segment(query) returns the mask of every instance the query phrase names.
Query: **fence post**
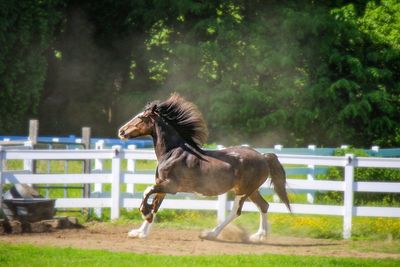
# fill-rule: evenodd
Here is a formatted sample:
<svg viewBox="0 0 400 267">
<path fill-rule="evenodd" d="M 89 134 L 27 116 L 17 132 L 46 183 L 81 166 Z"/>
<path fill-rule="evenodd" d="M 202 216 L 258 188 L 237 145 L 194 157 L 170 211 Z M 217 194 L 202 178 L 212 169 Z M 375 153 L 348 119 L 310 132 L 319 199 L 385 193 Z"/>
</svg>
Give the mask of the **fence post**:
<svg viewBox="0 0 400 267">
<path fill-rule="evenodd" d="M 380 147 L 375 145 L 373 146 L 371 146 L 371 150 L 373 153 L 372 152 L 373 156 L 380 156 L 378 155 Z"/>
<path fill-rule="evenodd" d="M 121 199 L 120 189 L 121 177 L 121 158 L 120 156 L 121 146 L 113 146 L 112 148 L 114 152 L 114 154 L 112 160 L 112 174 L 111 195 L 111 219 L 113 220 L 119 218 L 120 213 Z"/>
<path fill-rule="evenodd" d="M 343 238 L 348 240 L 351 236 L 352 224 L 353 209 L 354 185 L 354 154 L 346 154 L 347 162 L 344 168 L 344 203 L 343 226 Z"/>
<path fill-rule="evenodd" d="M 227 193 L 225 193 L 223 194 L 218 196 L 218 202 L 217 219 L 218 223 L 219 223 L 223 222 L 226 218 L 227 204 Z"/>
<path fill-rule="evenodd" d="M 29 159 L 25 159 L 23 162 L 23 170 L 28 172 L 31 173 L 32 173 L 33 169 L 33 161 Z M 24 147 L 26 147 L 28 149 L 33 149 L 32 143 L 31 141 L 28 141 L 24 142 Z"/>
<path fill-rule="evenodd" d="M 39 125 L 39 121 L 36 119 L 32 119 L 30 120 L 29 121 L 29 138 L 28 138 L 32 145 L 32 149 L 35 149 L 36 144 L 37 146 L 38 137 Z M 32 160 L 32 173 L 36 173 L 36 160 Z"/>
<path fill-rule="evenodd" d="M 90 149 L 91 129 L 90 127 L 83 127 L 82 130 L 82 142 L 84 146 L 84 149 Z M 90 196 L 90 184 L 84 184 L 83 187 L 83 197 L 85 198 L 89 198 Z M 85 160 L 84 163 L 84 173 L 86 173 L 86 174 L 90 173 L 91 165 L 91 161 L 89 160 Z"/>
<path fill-rule="evenodd" d="M 95 196 L 93 197 L 100 197 L 102 193 L 103 189 L 102 183 L 95 183 L 94 186 L 94 190 L 91 194 Z M 103 172 L 103 160 L 101 159 L 95 159 L 95 162 L 94 171 L 99 173 Z M 96 142 L 95 147 L 96 150 L 100 150 L 104 148 L 104 140 L 100 140 Z M 102 208 L 95 208 L 94 211 L 95 215 L 99 218 L 101 218 L 102 214 Z"/>
<path fill-rule="evenodd" d="M 312 181 L 316 180 L 315 179 L 315 165 L 308 165 L 309 172 L 307 175 L 307 180 Z M 307 199 L 308 203 L 314 203 L 315 190 L 311 193 L 307 193 Z M 315 154 L 316 146 L 314 145 L 309 145 L 308 148 L 310 150 Z"/>
<path fill-rule="evenodd" d="M 64 184 L 64 198 L 68 198 L 68 184 Z M 68 167 L 69 165 L 68 160 L 65 160 L 64 163 L 64 173 L 67 174 L 68 172 Z M 70 145 L 66 144 L 65 149 L 68 150 L 69 150 L 69 146 Z"/>
<path fill-rule="evenodd" d="M 5 181 L 3 181 L 3 155 L 4 157 L 3 152 L 4 154 L 3 148 L 4 147 L 0 146 L 0 211 L 2 211 L 3 193 L 3 185 Z"/>
<path fill-rule="evenodd" d="M 135 172 L 136 161 L 133 159 L 127 159 L 127 171 L 130 173 L 134 174 Z M 134 188 L 135 184 L 134 183 L 130 183 L 126 185 L 126 191 L 129 195 L 129 196 L 133 198 L 134 196 L 135 191 Z M 136 145 L 128 145 L 128 149 L 130 150 L 134 150 L 136 149 Z M 132 208 L 127 208 L 128 211 L 132 211 Z"/>
<path fill-rule="evenodd" d="M 221 195 L 218 195 L 217 214 L 217 219 L 218 223 L 223 222 L 226 218 L 227 205 L 228 201 L 227 193 L 225 193 Z M 225 148 L 223 145 L 217 145 L 217 150 L 221 150 Z"/>
<path fill-rule="evenodd" d="M 28 173 L 32 174 L 34 169 L 33 162 L 33 160 L 29 159 L 24 159 L 23 162 L 23 170 L 27 172 Z M 24 142 L 24 147 L 26 147 L 28 149 L 33 149 L 33 146 L 31 141 L 28 141 Z M 32 186 L 32 184 L 27 184 L 30 186 Z"/>
<path fill-rule="evenodd" d="M 278 144 L 274 146 L 274 147 L 275 152 L 279 152 L 277 151 L 281 152 L 282 151 L 283 145 Z M 280 201 L 280 199 L 277 194 L 274 193 L 273 196 L 273 200 L 275 203 L 279 203 Z"/>
<path fill-rule="evenodd" d="M 31 119 L 30 121 L 29 119 L 29 142 L 30 140 L 32 144 L 34 147 L 37 143 L 38 137 L 39 121 L 35 119 Z"/>
</svg>

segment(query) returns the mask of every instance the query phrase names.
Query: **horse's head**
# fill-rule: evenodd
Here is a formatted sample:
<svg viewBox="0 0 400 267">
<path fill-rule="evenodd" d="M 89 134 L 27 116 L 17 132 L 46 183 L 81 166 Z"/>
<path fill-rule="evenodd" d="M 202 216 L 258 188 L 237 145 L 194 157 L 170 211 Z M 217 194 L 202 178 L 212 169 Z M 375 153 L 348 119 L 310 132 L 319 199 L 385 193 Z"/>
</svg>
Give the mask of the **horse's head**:
<svg viewBox="0 0 400 267">
<path fill-rule="evenodd" d="M 156 111 L 157 107 L 157 103 L 151 103 L 146 106 L 144 111 L 138 114 L 120 128 L 118 132 L 119 139 L 128 139 L 147 135 L 151 135 L 154 127 L 154 122 L 157 115 Z"/>
</svg>

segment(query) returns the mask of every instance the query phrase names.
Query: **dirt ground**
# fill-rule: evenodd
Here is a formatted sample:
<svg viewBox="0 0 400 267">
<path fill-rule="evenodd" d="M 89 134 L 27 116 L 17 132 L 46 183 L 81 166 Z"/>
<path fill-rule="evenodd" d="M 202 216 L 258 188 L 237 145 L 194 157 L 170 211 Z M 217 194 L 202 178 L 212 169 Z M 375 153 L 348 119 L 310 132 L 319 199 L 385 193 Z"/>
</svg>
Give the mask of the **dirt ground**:
<svg viewBox="0 0 400 267">
<path fill-rule="evenodd" d="M 53 232 L 36 234 L 0 235 L 0 242 L 15 243 L 26 243 L 38 246 L 49 246 L 68 247 L 139 253 L 174 255 L 209 255 L 232 254 L 261 254 L 268 253 L 275 254 L 308 255 L 351 257 L 386 258 L 395 258 L 400 259 L 400 254 L 379 252 L 379 246 L 386 241 L 356 241 L 334 240 L 304 238 L 286 237 L 271 235 L 265 242 L 257 244 L 247 242 L 244 236 L 244 231 L 237 227 L 232 226 L 222 233 L 219 241 L 204 241 L 199 239 L 200 230 L 165 229 L 155 226 L 147 239 L 131 239 L 126 236 L 131 227 L 127 226 L 113 225 L 105 223 L 92 223 L 87 225 L 82 229 L 76 229 L 58 230 Z"/>
</svg>

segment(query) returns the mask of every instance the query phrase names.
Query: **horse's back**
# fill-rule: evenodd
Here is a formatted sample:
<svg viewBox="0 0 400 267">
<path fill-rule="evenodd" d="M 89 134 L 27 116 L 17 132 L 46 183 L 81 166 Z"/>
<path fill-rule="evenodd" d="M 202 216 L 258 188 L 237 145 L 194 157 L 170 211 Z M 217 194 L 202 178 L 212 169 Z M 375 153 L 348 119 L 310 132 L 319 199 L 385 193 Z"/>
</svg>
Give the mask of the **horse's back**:
<svg viewBox="0 0 400 267">
<path fill-rule="evenodd" d="M 207 156 L 214 157 L 227 162 L 231 164 L 236 164 L 245 167 L 249 167 L 262 168 L 266 166 L 265 156 L 254 149 L 249 147 L 243 146 L 233 146 L 235 147 L 230 147 L 220 150 L 211 151 L 207 151 Z"/>
<path fill-rule="evenodd" d="M 185 192 L 195 192 L 204 195 L 217 195 L 232 190 L 238 194 L 249 194 L 258 189 L 261 184 L 265 181 L 268 175 L 268 165 L 264 155 L 249 147 L 237 146 L 220 150 L 206 151 L 201 155 L 187 151 L 178 151 L 175 155 L 167 160 L 174 164 L 160 164 L 160 174 L 165 169 L 164 165 L 169 165 L 168 172 L 164 177 L 175 180 L 178 187 L 178 191 Z"/>
<path fill-rule="evenodd" d="M 236 158 L 233 164 L 237 164 L 233 167 L 237 170 L 237 174 L 235 178 L 235 185 L 233 189 L 237 194 L 249 194 L 253 192 L 259 188 L 263 184 L 267 178 L 269 174 L 269 170 L 267 161 L 264 155 L 252 148 L 244 146 L 234 146 L 236 147 L 231 147 L 221 150 L 213 152 L 226 157 Z"/>
</svg>

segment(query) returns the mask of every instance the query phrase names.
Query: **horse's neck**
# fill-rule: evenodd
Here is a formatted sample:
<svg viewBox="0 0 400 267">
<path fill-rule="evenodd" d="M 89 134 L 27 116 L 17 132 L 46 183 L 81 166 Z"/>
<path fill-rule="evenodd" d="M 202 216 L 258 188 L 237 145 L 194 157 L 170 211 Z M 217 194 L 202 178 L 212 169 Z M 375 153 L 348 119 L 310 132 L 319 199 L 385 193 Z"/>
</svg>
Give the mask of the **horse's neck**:
<svg viewBox="0 0 400 267">
<path fill-rule="evenodd" d="M 155 124 L 155 128 L 152 135 L 157 159 L 159 159 L 164 155 L 173 149 L 182 146 L 184 143 L 184 141 L 174 129 L 169 125 L 168 125 L 160 119 L 161 120 L 156 120 Z"/>
</svg>

